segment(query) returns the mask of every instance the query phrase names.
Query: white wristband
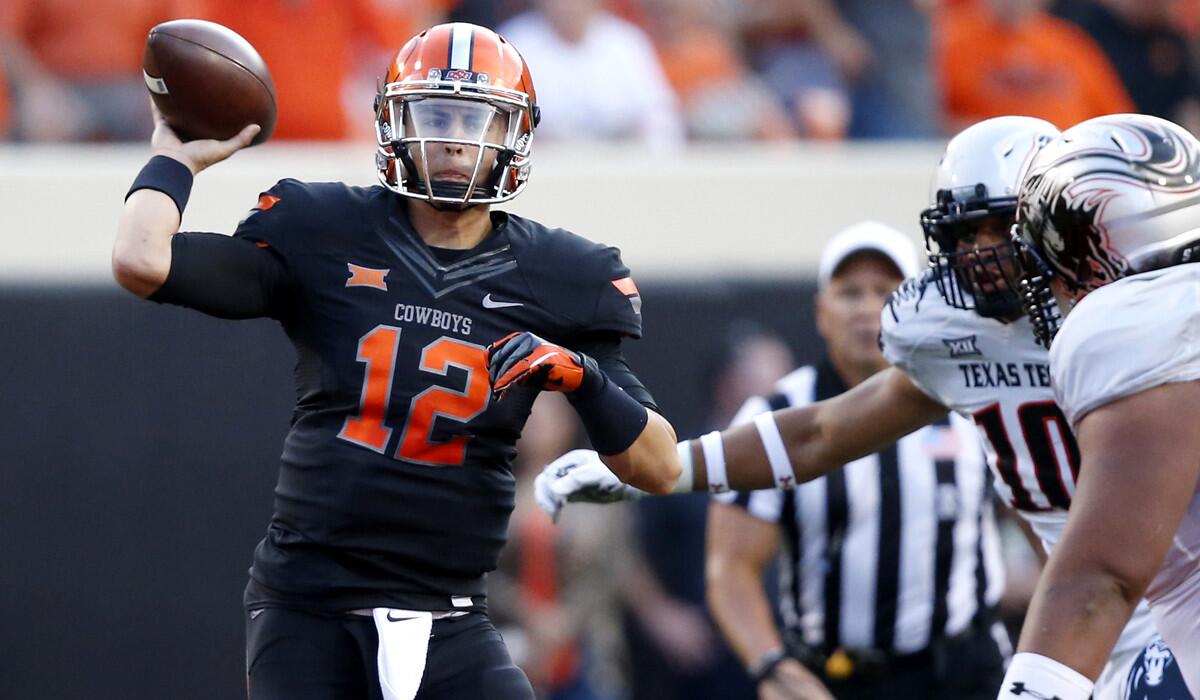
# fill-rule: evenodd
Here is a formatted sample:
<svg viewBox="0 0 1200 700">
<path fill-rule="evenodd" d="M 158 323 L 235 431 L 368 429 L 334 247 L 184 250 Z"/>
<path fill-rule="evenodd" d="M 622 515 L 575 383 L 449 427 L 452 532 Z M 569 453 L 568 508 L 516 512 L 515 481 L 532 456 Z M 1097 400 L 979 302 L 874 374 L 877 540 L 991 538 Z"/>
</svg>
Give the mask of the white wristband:
<svg viewBox="0 0 1200 700">
<path fill-rule="evenodd" d="M 675 494 L 686 493 L 692 493 L 694 486 L 694 468 L 691 449 L 691 442 L 686 440 L 677 444 L 677 451 L 682 467 L 682 471 L 680 476 L 673 488 L 671 493 Z"/>
<path fill-rule="evenodd" d="M 795 484 L 795 475 L 788 453 L 779 430 L 772 413 L 763 413 L 754 417 L 754 422 L 770 464 L 773 474 L 775 486 L 781 489 L 792 489 Z"/>
<path fill-rule="evenodd" d="M 1010 664 L 1001 687 L 998 698 L 1006 700 L 1057 698 L 1059 700 L 1089 700 L 1093 691 L 1094 683 L 1078 672 L 1061 663 L 1043 655 L 1026 652 L 1015 654 Z"/>
<path fill-rule="evenodd" d="M 717 494 L 729 491 L 721 432 L 713 431 L 700 437 L 701 445 L 705 460 L 706 474 L 708 489 L 711 493 Z"/>
</svg>

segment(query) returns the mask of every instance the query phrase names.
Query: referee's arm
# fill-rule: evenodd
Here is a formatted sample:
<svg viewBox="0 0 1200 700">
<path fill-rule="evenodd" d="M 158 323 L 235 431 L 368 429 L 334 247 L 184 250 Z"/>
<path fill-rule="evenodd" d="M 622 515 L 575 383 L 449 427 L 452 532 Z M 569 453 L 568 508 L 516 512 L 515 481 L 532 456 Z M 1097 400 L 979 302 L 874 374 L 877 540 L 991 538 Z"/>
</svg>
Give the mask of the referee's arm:
<svg viewBox="0 0 1200 700">
<path fill-rule="evenodd" d="M 710 502 L 708 518 L 706 564 L 706 587 L 709 608 L 724 637 L 747 669 L 753 674 L 757 665 L 772 652 L 783 648 L 781 637 L 775 625 L 771 607 L 762 585 L 763 573 L 779 548 L 779 528 L 777 524 L 760 520 L 736 505 L 728 505 L 714 500 Z M 774 671 L 758 688 L 759 698 L 803 698 L 807 700 L 834 700 L 820 681 L 797 661 L 789 659 L 777 665 Z"/>
</svg>

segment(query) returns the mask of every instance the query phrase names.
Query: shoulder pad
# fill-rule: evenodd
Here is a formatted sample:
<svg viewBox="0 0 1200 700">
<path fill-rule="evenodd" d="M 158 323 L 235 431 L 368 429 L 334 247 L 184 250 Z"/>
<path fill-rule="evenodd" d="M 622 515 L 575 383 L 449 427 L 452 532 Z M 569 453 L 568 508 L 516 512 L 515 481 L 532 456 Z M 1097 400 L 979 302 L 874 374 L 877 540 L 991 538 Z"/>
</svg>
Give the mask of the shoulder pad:
<svg viewBox="0 0 1200 700">
<path fill-rule="evenodd" d="M 365 206 L 373 199 L 378 200 L 382 187 L 367 188 L 353 187 L 338 182 L 322 183 L 307 183 L 292 179 L 283 179 L 259 196 L 256 204 L 239 224 L 234 234 L 273 248 L 282 255 L 299 252 L 320 253 L 324 247 L 345 244 L 337 233 L 346 229 L 347 220 L 360 220 L 369 210 Z"/>
<path fill-rule="evenodd" d="M 933 351 L 943 350 L 940 339 L 948 328 L 965 323 L 969 324 L 976 319 L 973 311 L 958 309 L 948 306 L 935 286 L 934 270 L 929 270 L 905 281 L 889 296 L 881 313 L 881 325 L 880 344 L 886 359 L 892 364 L 912 372 L 912 357 L 930 343 L 934 343 Z"/>
<path fill-rule="evenodd" d="M 1089 412 L 1114 401 L 1165 384 L 1200 379 L 1200 344 L 1195 342 L 1195 329 L 1200 323 L 1200 266 L 1189 264 L 1127 277 L 1093 291 L 1077 303 L 1066 317 L 1049 350 L 1052 381 L 1058 402 L 1074 430 Z M 1147 323 L 1146 310 L 1154 310 L 1153 323 Z"/>
<path fill-rule="evenodd" d="M 919 312 L 927 294 L 937 295 L 934 278 L 935 270 L 926 270 L 925 272 L 905 280 L 901 283 L 899 287 L 889 294 L 885 303 L 886 308 L 897 321 L 901 312 L 914 314 Z"/>
<path fill-rule="evenodd" d="M 641 336 L 641 297 L 628 269 L 623 263 L 617 248 L 593 242 L 563 229 L 551 229 L 529 220 L 509 214 L 509 238 L 520 270 L 533 294 L 544 307 L 563 319 L 570 333 L 609 331 L 636 338 Z"/>
</svg>

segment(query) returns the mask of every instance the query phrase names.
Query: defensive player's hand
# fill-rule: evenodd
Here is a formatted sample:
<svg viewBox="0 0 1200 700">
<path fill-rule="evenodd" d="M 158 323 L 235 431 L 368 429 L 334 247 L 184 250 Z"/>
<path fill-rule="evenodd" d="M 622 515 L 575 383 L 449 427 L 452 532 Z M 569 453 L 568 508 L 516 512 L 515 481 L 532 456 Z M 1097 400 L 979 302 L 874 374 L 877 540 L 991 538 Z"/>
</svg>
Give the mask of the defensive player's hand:
<svg viewBox="0 0 1200 700">
<path fill-rule="evenodd" d="M 540 390 L 549 390 L 569 393 L 577 390 L 600 371 L 593 360 L 580 353 L 573 352 L 526 331 L 510 334 L 488 346 L 488 367 L 493 393 L 501 397 L 509 388 L 520 383 L 534 386 Z"/>
<path fill-rule="evenodd" d="M 809 671 L 796 659 L 786 659 L 779 664 L 772 676 L 759 684 L 758 700 L 835 700 L 833 696 L 817 677 Z"/>
<path fill-rule="evenodd" d="M 601 460 L 594 450 L 578 449 L 567 453 L 547 465 L 537 477 L 534 484 L 535 498 L 540 508 L 556 521 L 567 502 L 609 503 L 640 498 L 646 493 L 622 482 Z"/>
<path fill-rule="evenodd" d="M 257 124 L 249 125 L 235 136 L 227 140 L 201 139 L 187 142 L 183 142 L 168 124 L 159 110 L 151 102 L 155 123 L 151 144 L 156 155 L 164 155 L 179 161 L 188 167 L 194 175 L 214 164 L 226 159 L 239 150 L 248 146 L 261 129 Z"/>
</svg>

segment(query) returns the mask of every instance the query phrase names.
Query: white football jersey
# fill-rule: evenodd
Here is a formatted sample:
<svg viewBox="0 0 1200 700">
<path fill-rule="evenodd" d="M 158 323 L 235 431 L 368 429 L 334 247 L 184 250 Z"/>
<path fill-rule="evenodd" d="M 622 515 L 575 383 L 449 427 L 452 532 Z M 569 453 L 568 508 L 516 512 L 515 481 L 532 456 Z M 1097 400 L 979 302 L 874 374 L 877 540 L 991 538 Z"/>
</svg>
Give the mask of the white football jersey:
<svg viewBox="0 0 1200 700">
<path fill-rule="evenodd" d="M 978 316 L 974 311 L 954 308 L 945 303 L 929 274 L 906 281 L 892 296 L 882 314 L 881 346 L 888 362 L 904 370 L 916 385 L 937 402 L 973 421 L 984 445 L 998 494 L 1015 509 L 1029 516 L 1039 536 L 1051 546 L 1057 541 L 1074 488 L 1079 462 L 1078 449 L 1067 422 L 1055 403 L 1047 351 L 1037 344 L 1027 319 L 1006 323 Z M 1050 518 L 1037 517 L 1043 514 L 1055 514 Z"/>
<path fill-rule="evenodd" d="M 1089 293 L 1067 316 L 1049 351 L 1057 397 L 1074 428 L 1091 411 L 1116 400 L 1166 384 L 1200 379 L 1200 264 L 1189 264 L 1130 276 Z M 1192 578 L 1193 585 L 1200 585 L 1200 486 L 1159 572 L 1146 593 L 1151 602 Z"/>
<path fill-rule="evenodd" d="M 938 291 L 930 272 L 906 281 L 892 296 L 882 312 L 881 347 L 888 362 L 905 371 L 914 384 L 937 402 L 973 421 L 983 444 L 997 493 L 1026 519 L 1049 552 L 1062 536 L 1080 462 L 1077 444 L 1065 415 L 1057 405 L 1051 378 L 1049 353 L 1036 342 L 1030 322 L 1024 317 L 1009 323 L 982 317 L 972 311 L 948 306 Z M 1113 651 L 1114 658 L 1141 650 L 1156 633 L 1144 600 L 1138 607 Z"/>
</svg>

